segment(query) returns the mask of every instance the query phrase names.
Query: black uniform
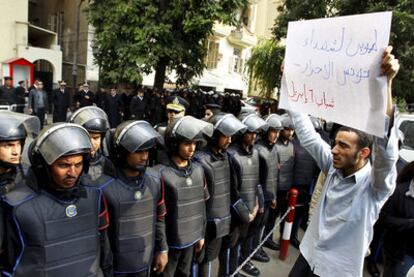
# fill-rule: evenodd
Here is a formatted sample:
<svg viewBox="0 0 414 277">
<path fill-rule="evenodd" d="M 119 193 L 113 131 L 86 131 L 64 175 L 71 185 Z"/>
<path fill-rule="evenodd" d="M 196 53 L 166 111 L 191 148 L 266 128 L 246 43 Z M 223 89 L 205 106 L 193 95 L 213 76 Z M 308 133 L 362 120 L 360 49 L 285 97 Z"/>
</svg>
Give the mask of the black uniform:
<svg viewBox="0 0 414 277">
<path fill-rule="evenodd" d="M 119 123 L 121 122 L 122 118 L 121 114 L 123 109 L 123 104 L 120 95 L 115 95 L 113 96 L 109 94 L 107 94 L 105 98 L 105 107 L 104 109 L 108 116 L 108 118 L 111 128 L 116 128 Z"/>
<path fill-rule="evenodd" d="M 9 105 L 16 104 L 16 98 L 14 93 L 13 92 L 14 88 L 12 87 L 8 87 L 4 85 L 0 87 L 0 105 Z"/>
<path fill-rule="evenodd" d="M 14 91 L 17 107 L 16 112 L 23 113 L 24 109 L 24 106 L 26 102 L 25 98 L 28 96 L 28 92 L 27 94 L 26 91 L 25 87 L 19 86 L 14 89 Z"/>
<path fill-rule="evenodd" d="M 79 103 L 79 107 L 92 106 L 94 102 L 95 96 L 94 98 L 94 93 L 88 90 L 87 92 L 83 90 L 79 90 L 73 97 L 74 101 L 74 103 Z"/>
<path fill-rule="evenodd" d="M 148 103 L 148 102 L 145 96 L 141 97 L 137 95 L 135 96 L 134 96 L 130 102 L 130 105 L 128 105 L 131 116 L 131 118 L 137 120 L 141 120 L 146 119 L 146 111 Z"/>
<path fill-rule="evenodd" d="M 292 187 L 298 190 L 297 206 L 295 210 L 295 215 L 291 235 L 291 240 L 293 239 L 297 241 L 297 232 L 302 221 L 307 222 L 307 213 L 309 208 L 309 204 L 311 197 L 312 192 L 320 171 L 316 162 L 313 158 L 300 144 L 299 140 L 296 137 L 293 141 L 295 151 L 294 160 L 294 174 L 293 185 Z"/>
<path fill-rule="evenodd" d="M 59 88 L 52 91 L 53 114 L 53 122 L 66 122 L 67 112 L 71 105 L 71 99 L 70 94 L 66 89 L 62 90 Z"/>
</svg>

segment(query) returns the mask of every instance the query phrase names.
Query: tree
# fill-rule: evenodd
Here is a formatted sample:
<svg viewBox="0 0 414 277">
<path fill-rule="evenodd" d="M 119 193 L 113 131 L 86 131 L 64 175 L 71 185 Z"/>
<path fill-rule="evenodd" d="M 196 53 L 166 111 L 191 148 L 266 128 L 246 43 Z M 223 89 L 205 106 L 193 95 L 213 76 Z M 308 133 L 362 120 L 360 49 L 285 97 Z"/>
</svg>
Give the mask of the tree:
<svg viewBox="0 0 414 277">
<path fill-rule="evenodd" d="M 272 40 L 261 40 L 257 46 L 252 49 L 251 55 L 247 63 L 250 80 L 255 88 L 258 87 L 260 92 L 260 95 L 265 98 L 270 98 L 272 95 L 274 90 L 279 84 L 280 79 L 275 76 L 281 76 L 281 66 L 283 59 L 284 52 L 285 48 Z"/>
<path fill-rule="evenodd" d="M 206 41 L 213 31 L 214 25 L 217 21 L 236 26 L 239 22 L 239 10 L 248 4 L 248 0 L 224 0 L 216 1 L 182 0 L 94 0 L 89 6 L 89 20 L 95 28 L 94 55 L 101 69 L 101 77 L 108 82 L 140 82 L 143 74 L 147 74 L 155 70 L 155 76 L 154 87 L 162 88 L 165 80 L 166 70 L 176 70 L 178 85 L 186 84 L 193 77 L 201 74 L 205 68 L 204 59 L 206 52 Z"/>
</svg>

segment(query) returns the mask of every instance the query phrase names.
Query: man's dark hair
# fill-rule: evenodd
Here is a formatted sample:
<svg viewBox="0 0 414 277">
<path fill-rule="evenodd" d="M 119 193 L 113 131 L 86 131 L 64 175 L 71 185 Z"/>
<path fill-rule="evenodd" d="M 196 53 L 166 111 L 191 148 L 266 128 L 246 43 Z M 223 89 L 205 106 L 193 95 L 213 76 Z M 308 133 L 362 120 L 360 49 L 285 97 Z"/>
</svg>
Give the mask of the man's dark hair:
<svg viewBox="0 0 414 277">
<path fill-rule="evenodd" d="M 358 141 L 357 142 L 358 146 L 358 150 L 360 150 L 365 147 L 368 147 L 372 153 L 373 137 L 373 136 L 359 130 L 349 127 L 345 126 L 341 126 L 336 133 L 336 134 L 341 131 L 350 132 L 356 133 L 358 137 Z"/>
</svg>

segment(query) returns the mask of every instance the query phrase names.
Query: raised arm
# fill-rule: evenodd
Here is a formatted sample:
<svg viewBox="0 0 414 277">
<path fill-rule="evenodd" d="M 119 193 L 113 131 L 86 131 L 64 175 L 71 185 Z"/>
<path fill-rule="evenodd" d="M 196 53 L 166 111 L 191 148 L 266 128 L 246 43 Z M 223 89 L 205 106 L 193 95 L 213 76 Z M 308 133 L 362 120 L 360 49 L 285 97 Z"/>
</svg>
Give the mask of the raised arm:
<svg viewBox="0 0 414 277">
<path fill-rule="evenodd" d="M 373 152 L 372 187 L 376 196 L 380 200 L 384 199 L 390 195 L 395 187 L 395 184 L 397 173 L 395 165 L 398 159 L 398 138 L 397 129 L 394 125 L 394 116 L 392 96 L 392 82 L 398 71 L 400 66 L 398 60 L 391 54 L 392 46 L 388 46 L 384 52 L 383 58 L 381 66 L 382 74 L 387 76 L 387 104 L 386 109 L 387 119 L 385 123 L 384 138 L 374 137 Z"/>
</svg>

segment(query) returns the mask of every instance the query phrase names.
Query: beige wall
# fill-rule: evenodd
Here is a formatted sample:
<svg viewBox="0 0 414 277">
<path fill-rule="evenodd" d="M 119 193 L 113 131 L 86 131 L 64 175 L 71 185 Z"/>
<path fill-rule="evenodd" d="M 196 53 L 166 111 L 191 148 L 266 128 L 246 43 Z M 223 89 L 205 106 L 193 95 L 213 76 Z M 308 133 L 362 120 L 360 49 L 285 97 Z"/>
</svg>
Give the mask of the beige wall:
<svg viewBox="0 0 414 277">
<path fill-rule="evenodd" d="M 256 34 L 258 38 L 263 37 L 268 38 L 272 37 L 271 29 L 272 29 L 276 18 L 278 14 L 277 7 L 281 4 L 282 0 L 259 0 L 257 4 L 256 30 Z"/>
<path fill-rule="evenodd" d="M 0 62 L 16 57 L 16 44 L 23 44 L 27 43 L 28 37 L 28 31 L 27 33 L 28 26 L 25 24 L 17 24 L 16 21 L 27 22 L 28 16 L 28 0 L 0 0 L 0 9 L 1 13 L 0 20 L 0 42 Z"/>
</svg>

